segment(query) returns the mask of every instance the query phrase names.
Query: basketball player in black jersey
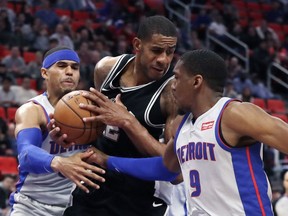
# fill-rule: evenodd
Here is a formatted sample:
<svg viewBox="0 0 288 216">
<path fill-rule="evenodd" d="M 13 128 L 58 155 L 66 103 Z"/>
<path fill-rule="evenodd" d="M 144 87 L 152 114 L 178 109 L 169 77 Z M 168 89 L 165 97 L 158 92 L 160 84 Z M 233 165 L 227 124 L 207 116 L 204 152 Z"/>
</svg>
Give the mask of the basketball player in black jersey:
<svg viewBox="0 0 288 216">
<path fill-rule="evenodd" d="M 165 139 L 169 140 L 170 136 L 168 128 L 177 114 L 177 109 L 170 89 L 172 77 L 172 73 L 169 69 L 172 61 L 177 41 L 177 33 L 176 28 L 172 22 L 163 16 L 153 16 L 145 19 L 140 25 L 137 36 L 133 40 L 133 45 L 136 55 L 126 54 L 115 57 L 105 57 L 97 63 L 94 74 L 95 88 L 112 100 L 116 99 L 117 103 L 112 103 L 102 111 L 103 121 L 107 126 L 102 137 L 97 139 L 95 146 L 107 154 L 124 157 L 149 157 L 163 154 L 166 146 L 158 141 L 165 126 Z M 167 209 L 166 202 L 154 196 L 155 190 L 155 181 L 144 181 L 125 175 L 108 171 L 105 175 L 106 182 L 100 185 L 100 189 L 86 194 L 77 189 L 73 193 L 73 204 L 65 212 L 64 216 L 88 216 L 92 215 L 107 216 L 153 216 L 164 215 Z M 83 107 L 84 108 L 99 112 L 96 107 Z M 65 140 L 58 138 L 57 144 Z M 120 98 L 120 94 L 122 106 L 118 105 Z M 85 120 L 93 121 L 93 118 Z"/>
</svg>

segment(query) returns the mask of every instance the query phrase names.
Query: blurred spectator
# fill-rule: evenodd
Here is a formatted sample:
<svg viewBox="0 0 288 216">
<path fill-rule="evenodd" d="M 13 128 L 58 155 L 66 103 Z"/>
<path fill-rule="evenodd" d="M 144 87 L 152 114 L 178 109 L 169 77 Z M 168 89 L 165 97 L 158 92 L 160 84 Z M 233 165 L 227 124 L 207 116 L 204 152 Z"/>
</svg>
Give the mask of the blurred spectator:
<svg viewBox="0 0 288 216">
<path fill-rule="evenodd" d="M 40 19 L 41 21 L 47 25 L 50 31 L 54 30 L 54 29 L 59 22 L 59 18 L 51 6 L 51 4 L 49 0 L 41 0 L 40 9 L 35 12 L 35 17 Z"/>
<path fill-rule="evenodd" d="M 38 95 L 38 92 L 33 89 L 31 89 L 31 78 L 29 76 L 25 76 L 23 79 L 22 84 L 19 89 L 16 96 L 16 102 L 18 105 L 19 106 L 23 104 L 29 100 L 30 99 Z"/>
<path fill-rule="evenodd" d="M 31 77 L 31 78 L 36 80 L 37 85 L 37 89 L 40 89 L 43 80 L 41 74 L 42 63 L 43 57 L 43 53 L 39 51 L 38 51 L 34 54 L 36 55 L 36 59 L 28 63 L 27 67 L 26 68 L 25 74 Z"/>
<path fill-rule="evenodd" d="M 240 75 L 236 77 L 232 80 L 234 88 L 235 89 L 237 93 L 241 94 L 243 90 L 245 87 L 249 87 L 251 89 L 253 84 L 252 83 L 251 78 L 250 80 L 249 74 L 245 73 L 240 73 L 242 74 L 238 74 Z"/>
<path fill-rule="evenodd" d="M 267 99 L 276 98 L 277 96 L 275 95 L 270 91 L 269 90 L 259 78 L 257 74 L 252 74 L 251 76 L 252 84 L 253 84 L 251 89 L 252 91 L 253 96 L 259 98 Z"/>
<path fill-rule="evenodd" d="M 267 11 L 265 14 L 265 20 L 267 20 L 267 22 L 278 23 L 283 23 L 285 15 L 284 8 L 282 4 L 278 1 L 275 0 L 270 3 L 272 7 L 271 10 Z"/>
<path fill-rule="evenodd" d="M 0 64 L 0 82 L 2 83 L 3 78 L 6 76 L 7 76 L 7 72 L 5 64 L 1 63 Z"/>
<path fill-rule="evenodd" d="M 241 93 L 238 97 L 238 99 L 244 102 L 252 102 L 253 98 L 252 92 L 250 87 L 246 86 L 242 89 L 242 92 Z"/>
<path fill-rule="evenodd" d="M 73 40 L 75 47 L 76 51 L 77 50 L 81 49 L 81 45 L 84 43 L 86 43 L 88 47 L 92 47 L 93 39 L 89 37 L 89 32 L 86 28 L 82 28 L 81 31 L 76 34 L 76 38 Z"/>
<path fill-rule="evenodd" d="M 9 122 L 8 124 L 8 128 L 7 135 L 10 145 L 10 147 L 12 151 L 12 156 L 17 156 L 17 144 L 14 132 L 15 132 L 15 123 L 13 122 Z"/>
<path fill-rule="evenodd" d="M 241 35 L 240 40 L 241 40 L 248 45 L 248 46 L 250 50 L 253 50 L 258 47 L 261 41 L 261 40 L 257 33 L 256 34 L 256 30 L 254 26 L 249 24 L 248 29 L 246 33 Z"/>
<path fill-rule="evenodd" d="M 199 13 L 196 17 L 194 21 L 192 21 L 191 26 L 192 30 L 196 31 L 198 33 L 199 37 L 199 39 L 204 40 L 206 37 L 206 31 L 211 22 L 211 17 L 207 14 L 207 10 L 204 8 L 202 8 Z"/>
<path fill-rule="evenodd" d="M 17 15 L 17 18 L 15 23 L 15 27 L 17 27 L 23 36 L 24 40 L 28 42 L 26 43 L 32 43 L 35 37 L 34 32 L 32 30 L 32 25 L 26 21 L 26 17 L 24 13 L 21 13 Z"/>
<path fill-rule="evenodd" d="M 277 216 L 287 216 L 288 210 L 288 170 L 283 170 L 282 176 L 281 176 L 283 188 L 284 190 L 282 195 L 278 200 L 275 205 L 275 209 Z"/>
<path fill-rule="evenodd" d="M 15 191 L 15 187 L 16 181 L 14 176 L 7 174 L 8 175 L 4 175 L 3 179 L 0 183 L 0 215 L 2 216 L 6 216 L 10 210 L 9 204 L 9 197 L 11 193 L 11 192 Z"/>
<path fill-rule="evenodd" d="M 1 125 L 0 132 L 0 155 L 13 155 L 13 151 L 11 147 L 11 144 L 8 137 L 7 131 L 8 129 L 6 121 L 4 121 L 1 117 L 0 120 L 0 127 Z"/>
<path fill-rule="evenodd" d="M 15 78 L 19 77 L 24 73 L 26 65 L 24 59 L 21 57 L 19 47 L 17 46 L 15 46 L 11 48 L 11 54 L 7 56 L 2 59 L 2 63 L 5 64 L 7 71 L 9 75 L 14 77 Z"/>
<path fill-rule="evenodd" d="M 8 76 L 7 76 L 3 78 L 2 83 L 2 88 L 0 88 L 0 106 L 2 106 L 6 108 L 8 107 L 15 106 L 17 105 L 16 100 L 16 96 L 15 92 L 11 89 L 12 81 L 12 79 Z"/>
<path fill-rule="evenodd" d="M 35 38 L 33 45 L 32 44 L 33 50 L 43 51 L 41 52 L 43 52 L 49 49 L 49 37 L 47 29 L 44 26 L 36 33 Z"/>
<path fill-rule="evenodd" d="M 0 10 L 0 33 L 1 31 L 0 37 L 1 41 L 0 43 L 5 44 L 6 44 L 10 41 L 10 37 L 12 34 L 12 27 L 9 21 L 8 15 L 6 10 Z"/>
<path fill-rule="evenodd" d="M 116 36 L 113 34 L 111 30 L 113 27 L 108 28 L 110 27 L 108 26 L 111 25 L 108 22 L 102 23 L 100 27 L 96 29 L 95 28 L 94 34 L 95 32 L 96 39 L 103 40 L 105 40 L 109 42 L 107 43 L 112 43 L 115 39 Z"/>
<path fill-rule="evenodd" d="M 63 24 L 59 24 L 56 26 L 55 33 L 53 33 L 50 37 L 50 39 L 57 39 L 59 44 L 58 45 L 69 47 L 69 48 L 74 49 L 74 45 L 72 40 L 67 34 L 67 32 L 65 32 Z"/>
<path fill-rule="evenodd" d="M 90 72 L 88 66 L 89 65 L 90 65 L 92 58 L 91 53 L 90 55 L 90 50 L 87 42 L 82 42 L 79 50 L 77 50 L 78 55 L 81 61 L 80 69 L 81 79 L 83 78 L 84 79 L 88 78 L 90 76 L 88 75 Z"/>
<path fill-rule="evenodd" d="M 225 87 L 224 92 L 224 96 L 227 97 L 234 98 L 238 98 L 239 96 L 237 92 L 235 91 L 234 86 L 232 81 L 228 81 Z"/>
<path fill-rule="evenodd" d="M 4 14 L 7 14 L 7 17 L 10 24 L 11 29 L 13 30 L 15 19 L 16 15 L 15 17 L 15 13 L 12 9 L 8 8 L 7 3 L 9 2 L 6 0 L 1 0 L 0 3 L 0 11 L 2 11 L 7 12 Z"/>
<path fill-rule="evenodd" d="M 256 32 L 258 36 L 262 41 L 268 38 L 268 34 L 271 34 L 272 39 L 276 42 L 280 41 L 279 40 L 278 36 L 274 30 L 268 26 L 268 25 L 267 21 L 263 19 L 262 21 L 261 19 L 260 25 L 256 26 Z"/>
<path fill-rule="evenodd" d="M 223 18 L 220 14 L 217 14 L 213 20 L 210 24 L 208 28 L 209 32 L 215 36 L 219 37 L 221 38 L 227 31 L 227 29 L 224 23 Z"/>
<path fill-rule="evenodd" d="M 127 40 L 123 38 L 121 39 L 119 39 L 116 44 L 116 46 L 113 50 L 112 54 L 114 55 L 112 56 L 116 56 L 121 55 L 127 53 L 132 53 L 131 47 Z"/>
<path fill-rule="evenodd" d="M 228 63 L 227 69 L 228 73 L 228 77 L 232 80 L 235 78 L 241 76 L 239 75 L 245 72 L 243 67 L 242 66 L 239 62 L 239 59 L 237 57 L 233 56 L 234 57 L 231 57 Z"/>
<path fill-rule="evenodd" d="M 251 66 L 250 71 L 257 74 L 260 79 L 264 82 L 266 82 L 267 76 L 267 71 L 268 67 L 270 64 L 274 59 L 275 55 L 270 53 L 270 48 L 268 42 L 265 40 L 263 40 L 258 47 L 253 50 L 253 53 L 251 57 Z"/>
<path fill-rule="evenodd" d="M 94 12 L 96 11 L 96 7 L 92 0 L 58 0 L 56 4 L 56 7 L 63 9 L 74 10 L 94 11 Z"/>
<path fill-rule="evenodd" d="M 55 47 L 59 45 L 59 43 L 58 39 L 54 38 L 49 38 L 49 45 L 48 50 L 47 49 L 44 53 L 45 55 L 45 52 Z"/>
<path fill-rule="evenodd" d="M 104 58 L 103 57 L 112 55 L 108 46 L 107 45 L 106 41 L 104 40 L 95 40 L 95 48 L 100 54 L 100 58 Z"/>
</svg>

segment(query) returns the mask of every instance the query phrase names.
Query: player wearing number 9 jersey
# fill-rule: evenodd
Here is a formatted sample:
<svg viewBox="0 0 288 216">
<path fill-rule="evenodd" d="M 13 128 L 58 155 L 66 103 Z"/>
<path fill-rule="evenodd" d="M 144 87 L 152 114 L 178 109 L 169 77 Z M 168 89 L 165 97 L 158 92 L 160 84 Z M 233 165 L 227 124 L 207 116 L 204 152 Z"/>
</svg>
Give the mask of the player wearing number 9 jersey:
<svg viewBox="0 0 288 216">
<path fill-rule="evenodd" d="M 188 214 L 195 216 L 245 216 L 273 216 L 271 201 L 271 189 L 263 168 L 262 153 L 263 143 L 286 154 L 288 153 L 288 125 L 280 119 L 270 115 L 260 108 L 253 104 L 230 99 L 222 96 L 227 77 L 227 71 L 224 60 L 212 51 L 206 50 L 196 50 L 185 53 L 177 63 L 174 69 L 175 78 L 172 85 L 173 94 L 179 107 L 186 113 L 183 118 L 174 123 L 174 138 L 169 141 L 163 158 L 159 157 L 141 159 L 123 158 L 108 156 L 94 148 L 93 161 L 104 167 L 139 178 L 149 180 L 162 180 L 171 181 L 181 172 L 183 176 L 188 202 Z"/>
</svg>

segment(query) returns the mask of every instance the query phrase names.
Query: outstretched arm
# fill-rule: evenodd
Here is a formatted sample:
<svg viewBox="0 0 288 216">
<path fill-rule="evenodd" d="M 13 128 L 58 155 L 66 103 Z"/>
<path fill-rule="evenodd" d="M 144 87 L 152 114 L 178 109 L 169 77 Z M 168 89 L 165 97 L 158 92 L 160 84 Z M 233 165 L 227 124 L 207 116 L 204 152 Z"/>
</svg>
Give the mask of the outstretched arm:
<svg viewBox="0 0 288 216">
<path fill-rule="evenodd" d="M 94 151 L 94 155 L 89 158 L 89 162 L 93 162 L 98 164 L 104 168 L 129 175 L 143 180 L 152 181 L 158 180 L 163 181 L 173 181 L 179 176 L 180 172 L 179 165 L 175 154 L 173 150 L 173 139 L 168 144 L 167 150 L 164 157 L 173 157 L 171 158 L 167 158 L 163 160 L 163 157 L 136 158 L 129 158 L 109 156 L 100 151 L 94 147 L 90 148 Z M 173 151 L 168 153 L 167 151 Z M 169 163 L 166 162 L 169 161 Z"/>
<path fill-rule="evenodd" d="M 180 123 L 182 118 L 177 118 L 172 124 L 171 132 L 173 136 L 169 141 L 163 157 L 137 158 L 128 158 L 109 156 L 95 148 L 96 147 L 91 147 L 95 154 L 94 154 L 89 158 L 89 162 L 97 164 L 104 168 L 127 174 L 140 179 L 145 180 L 150 180 L 175 181 L 172 183 L 179 183 L 182 179 L 180 173 L 181 172 L 177 157 L 174 151 L 174 135 Z"/>
<path fill-rule="evenodd" d="M 116 126 L 124 130 L 125 132 L 133 142 L 136 148 L 144 155 L 152 156 L 156 156 L 163 155 L 166 147 L 166 145 L 160 142 L 150 135 L 146 128 L 142 126 L 133 114 L 132 115 L 121 102 L 118 95 L 115 103 L 110 100 L 104 95 L 95 89 L 90 87 L 90 91 L 95 94 L 87 94 L 83 93 L 83 97 L 84 96 L 95 102 L 96 105 L 92 105 L 80 104 L 80 107 L 88 110 L 98 114 L 92 117 L 82 119 L 87 122 L 94 121 L 98 121 L 102 122 L 107 125 Z M 171 120 L 172 118 L 168 119 Z"/>
<path fill-rule="evenodd" d="M 221 126 L 222 127 L 223 135 L 225 139 L 230 145 L 235 146 L 250 144 L 248 142 L 252 143 L 256 140 L 261 142 L 274 148 L 284 153 L 288 154 L 288 146 L 287 142 L 288 138 L 288 124 L 278 118 L 272 116 L 253 104 L 249 103 L 231 102 L 225 110 L 223 114 Z M 246 143 L 242 143 L 245 139 Z"/>
<path fill-rule="evenodd" d="M 42 109 L 39 105 L 33 104 L 32 102 L 23 105 L 17 110 L 15 118 L 16 123 L 15 134 L 17 141 L 19 162 L 21 171 L 42 174 L 53 172 L 60 172 L 64 176 L 70 179 L 82 189 L 88 192 L 88 189 L 79 182 L 83 181 L 87 184 L 97 189 L 100 187 L 88 179 L 92 178 L 98 181 L 104 181 L 103 178 L 95 173 L 103 174 L 104 170 L 100 169 L 85 162 L 93 153 L 89 152 L 79 153 L 70 157 L 61 157 L 52 155 L 43 149 L 41 147 L 43 139 L 42 128 L 46 126 L 46 118 Z M 87 170 L 91 170 L 93 172 L 87 172 Z"/>
</svg>

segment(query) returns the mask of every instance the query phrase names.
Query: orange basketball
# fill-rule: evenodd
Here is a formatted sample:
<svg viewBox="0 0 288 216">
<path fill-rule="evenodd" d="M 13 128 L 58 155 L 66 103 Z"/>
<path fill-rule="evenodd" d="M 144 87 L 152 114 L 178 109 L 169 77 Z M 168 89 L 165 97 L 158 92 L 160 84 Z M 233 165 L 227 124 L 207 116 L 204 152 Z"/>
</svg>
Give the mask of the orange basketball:
<svg viewBox="0 0 288 216">
<path fill-rule="evenodd" d="M 65 95 L 60 99 L 55 108 L 54 114 L 54 118 L 56 123 L 56 126 L 60 127 L 62 134 L 67 134 L 67 142 L 74 142 L 77 144 L 87 144 L 97 139 L 102 134 L 105 127 L 104 123 L 98 122 L 92 122 L 87 123 L 83 121 L 83 117 L 90 117 L 94 115 L 94 113 L 80 108 L 79 105 L 81 103 L 88 104 L 92 104 L 92 101 L 82 96 L 81 92 L 85 90 L 77 90 L 69 93 Z M 91 92 L 85 91 L 91 94 Z"/>
</svg>

